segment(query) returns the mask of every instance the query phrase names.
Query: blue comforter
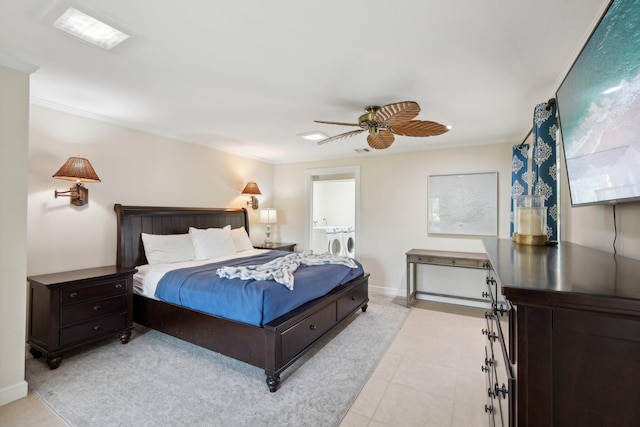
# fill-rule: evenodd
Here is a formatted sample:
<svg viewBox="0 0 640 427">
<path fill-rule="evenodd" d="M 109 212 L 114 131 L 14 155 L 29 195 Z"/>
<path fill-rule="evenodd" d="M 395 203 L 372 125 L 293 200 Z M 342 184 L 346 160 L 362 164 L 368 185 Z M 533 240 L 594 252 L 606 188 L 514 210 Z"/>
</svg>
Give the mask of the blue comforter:
<svg viewBox="0 0 640 427">
<path fill-rule="evenodd" d="M 261 326 L 309 301 L 324 295 L 333 289 L 363 274 L 362 265 L 356 261 L 358 267 L 354 269 L 346 266 L 334 264 L 311 266 L 301 266 L 294 272 L 295 286 L 291 291 L 281 284 L 274 281 L 263 281 L 219 278 L 215 271 L 224 266 L 238 266 L 259 265 L 291 253 L 282 251 L 272 250 L 259 255 L 175 270 L 166 273 L 158 283 L 154 296 L 160 300 L 218 316 L 256 326 Z"/>
</svg>

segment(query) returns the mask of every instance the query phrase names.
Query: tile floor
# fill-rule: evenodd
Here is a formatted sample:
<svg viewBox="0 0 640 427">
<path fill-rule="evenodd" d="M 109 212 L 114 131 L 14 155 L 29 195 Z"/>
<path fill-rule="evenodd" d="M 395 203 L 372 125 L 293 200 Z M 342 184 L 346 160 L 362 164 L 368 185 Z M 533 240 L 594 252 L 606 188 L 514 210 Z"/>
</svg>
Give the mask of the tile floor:
<svg viewBox="0 0 640 427">
<path fill-rule="evenodd" d="M 485 321 L 483 317 L 484 310 L 422 301 L 418 301 L 401 330 L 342 422 L 339 427 L 428 426 L 447 427 L 469 426 L 478 427 L 489 425 L 484 411 L 485 397 L 485 379 L 480 369 L 484 352 L 484 338 L 481 333 Z M 67 425 L 34 394 L 30 392 L 28 396 L 0 407 L 0 427 L 56 427 Z M 399 304 L 403 303 L 402 299 L 396 298 Z"/>
<path fill-rule="evenodd" d="M 469 426 L 480 427 L 488 425 L 488 418 L 484 411 L 486 400 L 485 375 L 481 371 L 486 339 L 480 332 L 486 325 L 483 309 L 479 309 L 418 301 L 399 333 L 340 425 L 340 427 L 426 426 L 445 427 Z"/>
</svg>

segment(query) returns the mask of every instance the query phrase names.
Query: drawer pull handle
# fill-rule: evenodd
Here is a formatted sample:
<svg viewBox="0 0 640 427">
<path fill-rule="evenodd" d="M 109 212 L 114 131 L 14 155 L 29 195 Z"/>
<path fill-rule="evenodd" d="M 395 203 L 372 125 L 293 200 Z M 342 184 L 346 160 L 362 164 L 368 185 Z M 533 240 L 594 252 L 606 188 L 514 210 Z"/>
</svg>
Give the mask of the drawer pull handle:
<svg viewBox="0 0 640 427">
<path fill-rule="evenodd" d="M 94 312 L 95 311 L 99 311 L 101 308 L 101 306 L 99 305 L 97 305 L 93 307 Z"/>
<path fill-rule="evenodd" d="M 481 368 L 482 372 L 489 372 L 490 368 L 486 366 L 482 366 Z"/>
<path fill-rule="evenodd" d="M 491 414 L 493 413 L 493 406 L 490 406 L 485 404 L 484 407 L 485 412 Z"/>
<path fill-rule="evenodd" d="M 115 285 L 115 288 L 118 289 L 122 289 L 123 287 L 121 283 L 119 283 Z"/>
<path fill-rule="evenodd" d="M 502 387 L 500 387 L 499 388 L 498 383 L 496 383 L 494 388 L 495 390 L 495 396 L 496 394 L 499 398 L 500 396 L 501 392 L 503 396 L 501 397 L 505 398 L 508 393 L 508 390 L 503 382 Z"/>
<path fill-rule="evenodd" d="M 504 316 L 505 313 L 509 310 L 504 308 L 503 304 L 500 304 L 498 308 L 497 306 L 494 310 L 496 313 L 496 315 L 498 311 L 500 314 L 500 316 Z"/>
<path fill-rule="evenodd" d="M 98 331 L 102 328 L 101 327 L 100 325 L 96 325 L 93 327 L 94 331 Z"/>
<path fill-rule="evenodd" d="M 482 329 L 482 333 L 483 335 L 487 335 L 487 339 L 489 340 L 493 340 L 494 342 L 498 340 L 498 335 L 485 329 Z"/>
<path fill-rule="evenodd" d="M 315 330 L 317 329 L 316 326 L 317 325 L 311 324 L 310 326 L 310 330 Z"/>
<path fill-rule="evenodd" d="M 77 295 L 77 293 L 75 292 L 73 292 L 69 294 L 70 299 L 71 298 L 75 298 Z"/>
<path fill-rule="evenodd" d="M 486 366 L 490 366 L 493 365 L 494 362 L 493 359 L 491 359 L 485 358 L 485 364 Z"/>
<path fill-rule="evenodd" d="M 491 295 L 487 292 L 482 292 L 482 297 L 485 298 L 489 298 L 490 296 Z"/>
</svg>

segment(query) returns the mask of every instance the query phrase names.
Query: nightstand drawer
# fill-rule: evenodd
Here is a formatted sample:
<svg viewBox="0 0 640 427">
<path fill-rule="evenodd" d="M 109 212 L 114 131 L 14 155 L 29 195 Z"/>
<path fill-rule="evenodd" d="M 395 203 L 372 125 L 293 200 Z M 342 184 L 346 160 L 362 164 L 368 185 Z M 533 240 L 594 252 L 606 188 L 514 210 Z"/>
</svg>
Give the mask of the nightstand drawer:
<svg viewBox="0 0 640 427">
<path fill-rule="evenodd" d="M 61 308 L 60 321 L 61 325 L 65 325 L 104 316 L 107 314 L 117 312 L 126 312 L 127 310 L 128 296 L 126 294 L 118 296 L 65 307 Z"/>
<path fill-rule="evenodd" d="M 121 313 L 116 315 L 99 319 L 74 326 L 60 329 L 60 345 L 64 346 L 83 341 L 98 336 L 112 333 L 127 328 L 127 313 Z"/>
<path fill-rule="evenodd" d="M 61 304 L 75 303 L 92 299 L 118 295 L 127 293 L 127 278 L 120 278 L 122 279 L 102 282 L 96 285 L 81 287 L 74 287 L 66 288 L 61 291 Z"/>
</svg>

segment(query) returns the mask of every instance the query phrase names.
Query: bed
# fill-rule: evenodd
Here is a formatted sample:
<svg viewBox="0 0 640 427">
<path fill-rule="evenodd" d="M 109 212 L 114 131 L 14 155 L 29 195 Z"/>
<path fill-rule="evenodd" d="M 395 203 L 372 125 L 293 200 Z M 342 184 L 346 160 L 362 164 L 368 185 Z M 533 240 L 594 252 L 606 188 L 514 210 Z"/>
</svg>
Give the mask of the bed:
<svg viewBox="0 0 640 427">
<path fill-rule="evenodd" d="M 252 365 L 264 369 L 269 390 L 274 393 L 279 387 L 281 373 L 311 348 L 329 331 L 342 323 L 358 310 L 366 311 L 368 304 L 368 274 L 364 273 L 332 289 L 327 293 L 258 326 L 184 307 L 136 293 L 133 297 L 133 318 L 134 322 Z M 190 226 L 199 229 L 222 228 L 228 225 L 233 229 L 242 228 L 249 232 L 247 209 L 226 209 L 128 206 L 117 204 L 113 207 L 117 215 L 117 266 L 134 267 L 147 264 L 142 238 L 142 234 L 164 235 L 188 233 Z"/>
</svg>

